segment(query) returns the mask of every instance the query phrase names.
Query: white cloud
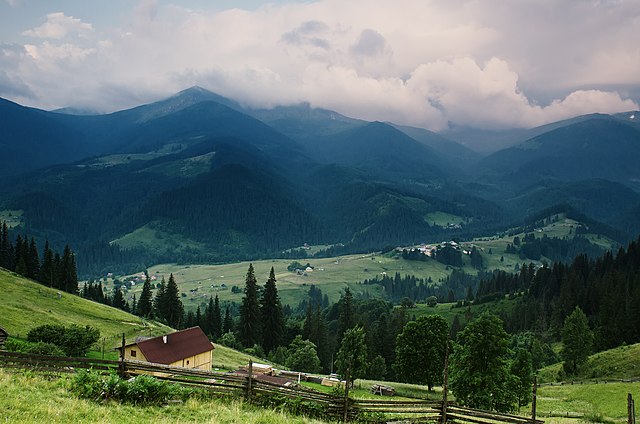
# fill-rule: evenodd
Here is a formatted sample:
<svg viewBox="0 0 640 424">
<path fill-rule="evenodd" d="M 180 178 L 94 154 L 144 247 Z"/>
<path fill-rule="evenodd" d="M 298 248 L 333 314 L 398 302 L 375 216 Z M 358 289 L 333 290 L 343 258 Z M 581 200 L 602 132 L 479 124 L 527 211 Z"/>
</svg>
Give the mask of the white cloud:
<svg viewBox="0 0 640 424">
<path fill-rule="evenodd" d="M 279 5 L 270 4 L 253 11 L 234 9 L 216 13 L 142 0 L 126 20 L 95 32 L 92 25 L 60 12 L 49 14 L 46 23 L 23 34 L 42 39 L 26 45 L 15 66 L 4 68 L 3 81 L 20 80 L 44 102 L 33 106 L 83 106 L 111 110 L 161 98 L 195 83 L 250 105 L 269 106 L 305 101 L 355 117 L 391 121 L 442 130 L 450 122 L 487 127 L 531 126 L 589 112 L 614 112 L 638 108 L 637 102 L 623 97 L 625 87 L 637 92 L 640 85 L 640 47 L 634 42 L 640 18 L 640 2 L 572 2 L 525 0 L 521 2 L 406 0 L 399 4 L 382 0 L 371 0 L 364 9 L 361 3 L 330 0 Z M 619 93 L 602 87 L 620 87 Z"/>
<path fill-rule="evenodd" d="M 47 22 L 35 28 L 23 32 L 24 35 L 36 38 L 51 39 L 61 39 L 70 34 L 85 35 L 85 34 L 93 31 L 92 25 L 81 21 L 80 19 L 71 16 L 67 16 L 62 12 L 61 12 L 47 14 Z"/>
</svg>

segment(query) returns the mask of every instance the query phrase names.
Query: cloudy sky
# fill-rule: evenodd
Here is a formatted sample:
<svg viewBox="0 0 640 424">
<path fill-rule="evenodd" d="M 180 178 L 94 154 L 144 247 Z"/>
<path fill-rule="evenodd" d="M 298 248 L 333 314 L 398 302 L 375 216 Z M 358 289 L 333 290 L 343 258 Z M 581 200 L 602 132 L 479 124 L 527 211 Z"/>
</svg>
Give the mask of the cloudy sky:
<svg viewBox="0 0 640 424">
<path fill-rule="evenodd" d="M 96 2 L 81 0 L 0 0 L 0 96 L 22 104 L 48 109 L 70 106 L 108 112 L 158 100 L 196 84 L 254 107 L 295 104 L 304 101 L 354 117 L 397 122 L 441 131 L 451 123 L 487 128 L 528 127 L 591 112 L 612 113 L 640 108 L 640 0 L 397 0 L 334 0 L 300 1 L 115 0 Z"/>
</svg>

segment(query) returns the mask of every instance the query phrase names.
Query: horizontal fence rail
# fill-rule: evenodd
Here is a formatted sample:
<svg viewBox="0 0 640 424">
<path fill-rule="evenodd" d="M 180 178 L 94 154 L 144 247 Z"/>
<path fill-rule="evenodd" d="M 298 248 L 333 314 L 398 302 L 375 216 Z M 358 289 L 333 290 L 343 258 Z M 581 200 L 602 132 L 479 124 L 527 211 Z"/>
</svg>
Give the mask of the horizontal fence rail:
<svg viewBox="0 0 640 424">
<path fill-rule="evenodd" d="M 392 422 L 414 423 L 421 422 L 443 422 L 443 409 L 447 421 L 464 422 L 476 424 L 497 424 L 501 423 L 522 424 L 543 424 L 543 421 L 515 415 L 501 414 L 461 407 L 452 402 L 447 402 L 447 409 L 443 408 L 443 401 L 419 399 L 392 400 L 382 399 L 349 399 L 329 393 L 321 392 L 298 385 L 291 379 L 289 385 L 268 380 L 259 374 L 238 374 L 179 367 L 129 360 L 123 361 L 83 358 L 73 358 L 0 351 L 0 366 L 6 368 L 18 368 L 49 372 L 74 372 L 79 369 L 90 369 L 106 372 L 118 372 L 121 376 L 152 375 L 156 378 L 187 386 L 203 388 L 217 394 L 227 394 L 244 395 L 250 400 L 263 395 L 272 396 L 304 402 L 320 407 L 327 418 L 352 420 L 359 419 L 373 423 Z"/>
</svg>

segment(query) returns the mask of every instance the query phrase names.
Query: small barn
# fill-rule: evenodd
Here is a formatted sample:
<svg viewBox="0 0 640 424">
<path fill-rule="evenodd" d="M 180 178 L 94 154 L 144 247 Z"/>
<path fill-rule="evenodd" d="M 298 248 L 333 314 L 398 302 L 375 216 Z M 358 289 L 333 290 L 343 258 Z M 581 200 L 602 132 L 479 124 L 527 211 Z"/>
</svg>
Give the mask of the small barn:
<svg viewBox="0 0 640 424">
<path fill-rule="evenodd" d="M 211 371 L 212 353 L 214 346 L 209 340 L 199 326 L 187 329 L 161 336 L 137 341 L 124 346 L 124 359 L 142 361 L 160 364 L 190 368 L 195 368 L 208 371 Z M 122 347 L 117 349 L 121 351 Z"/>
</svg>

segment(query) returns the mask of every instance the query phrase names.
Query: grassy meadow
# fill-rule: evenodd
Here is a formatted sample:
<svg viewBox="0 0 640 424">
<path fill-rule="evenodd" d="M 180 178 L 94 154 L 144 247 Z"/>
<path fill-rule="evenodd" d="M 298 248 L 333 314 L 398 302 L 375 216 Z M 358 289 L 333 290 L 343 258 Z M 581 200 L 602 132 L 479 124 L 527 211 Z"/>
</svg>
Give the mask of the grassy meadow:
<svg viewBox="0 0 640 424">
<path fill-rule="evenodd" d="M 261 408 L 247 404 L 239 399 L 190 399 L 186 402 L 157 407 L 153 406 L 143 407 L 124 405 L 114 402 L 97 402 L 78 398 L 68 390 L 68 377 L 64 376 L 60 379 L 51 379 L 39 374 L 26 371 L 10 372 L 0 368 L 0 422 L 21 423 L 105 423 L 130 424 L 147 423 L 209 423 L 302 424 L 318 424 L 322 421 L 287 414 L 277 410 Z"/>
<path fill-rule="evenodd" d="M 451 273 L 451 268 L 434 260 L 422 261 L 407 261 L 394 252 L 382 255 L 374 253 L 351 255 L 329 258 L 319 258 L 297 259 L 302 264 L 309 263 L 314 269 L 302 275 L 286 270 L 293 260 L 285 259 L 252 261 L 259 284 L 263 284 L 267 279 L 271 266 L 275 270 L 280 298 L 283 304 L 296 305 L 306 297 L 309 286 L 315 285 L 328 295 L 330 303 L 337 301 L 346 286 L 357 296 L 384 296 L 379 286 L 359 284 L 364 280 L 385 274 L 393 276 L 397 272 L 403 275 L 407 274 L 430 280 L 437 284 Z M 148 268 L 149 274 L 156 277 L 155 283 L 173 274 L 181 290 L 186 296 L 181 299 L 186 308 L 193 310 L 198 306 L 204 308 L 210 297 L 217 294 L 222 301 L 240 302 L 244 294 L 231 292 L 233 286 L 243 289 L 249 262 L 217 265 L 194 265 L 160 264 Z M 486 269 L 499 269 L 512 272 L 524 262 L 518 255 L 504 253 L 507 246 L 515 236 L 497 235 L 461 243 L 463 249 L 470 249 L 473 245 L 481 251 Z M 165 249 L 170 239 L 168 235 L 145 225 L 115 242 L 125 247 L 144 246 L 159 250 Z M 563 237 L 571 234 L 579 223 L 560 215 L 557 220 L 535 231 L 536 237 Z M 446 214 L 436 214 L 430 217 L 435 222 L 443 225 L 461 218 Z M 591 240 L 606 248 L 612 247 L 612 240 L 594 235 L 587 235 Z M 171 247 L 176 249 L 197 248 L 190 240 L 179 240 Z M 463 255 L 464 271 L 473 275 L 478 271 L 471 267 L 469 256 Z M 135 293 L 138 299 L 142 286 L 138 285 L 127 292 L 130 301 Z M 103 283 L 107 288 L 111 288 L 112 279 L 106 279 Z M 315 252 L 319 246 L 310 246 L 309 252 Z M 542 261 L 532 261 L 538 265 Z"/>
<path fill-rule="evenodd" d="M 88 356 L 95 358 L 103 358 L 103 345 L 105 359 L 118 359 L 114 348 L 121 345 L 122 333 L 125 333 L 126 341 L 131 342 L 138 336 L 154 336 L 166 334 L 176 331 L 165 325 L 144 319 L 117 309 L 62 292 L 58 295 L 58 291 L 0 269 L 0 291 L 3 295 L 0 304 L 0 326 L 7 330 L 10 336 L 24 339 L 31 328 L 46 324 L 57 324 L 68 325 L 73 324 L 94 326 L 100 330 L 101 339 Z M 217 344 L 213 356 L 213 367 L 223 370 L 234 370 L 248 363 L 249 359 L 259 363 L 265 361 Z"/>
</svg>

